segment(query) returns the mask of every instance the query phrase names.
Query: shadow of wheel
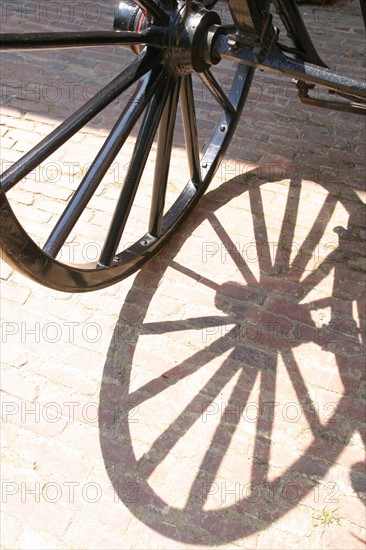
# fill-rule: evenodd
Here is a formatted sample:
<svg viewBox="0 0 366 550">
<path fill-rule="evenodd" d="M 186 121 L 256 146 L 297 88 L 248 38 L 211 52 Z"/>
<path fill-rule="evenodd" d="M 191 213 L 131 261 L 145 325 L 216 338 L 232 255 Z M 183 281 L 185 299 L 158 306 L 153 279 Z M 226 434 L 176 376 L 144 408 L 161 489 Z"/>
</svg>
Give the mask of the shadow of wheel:
<svg viewBox="0 0 366 550">
<path fill-rule="evenodd" d="M 269 246 L 263 246 L 263 234 L 268 239 L 261 195 L 261 181 L 237 188 L 237 196 L 247 192 L 256 213 L 254 227 L 256 241 L 261 240 L 260 277 L 254 277 L 243 257 L 232 258 L 243 277 L 243 287 L 229 283 L 211 285 L 217 291 L 216 307 L 228 313 L 229 324 L 242 320 L 249 314 L 254 323 L 253 298 L 278 290 L 283 281 L 296 281 L 306 292 L 317 285 L 334 269 L 333 296 L 320 300 L 298 305 L 286 314 L 290 323 L 286 338 L 274 338 L 273 343 L 239 341 L 235 331 L 207 345 L 179 364 L 175 363 L 162 374 L 135 389 L 134 358 L 139 348 L 138 337 L 145 334 L 157 335 L 186 329 L 183 321 L 165 321 L 153 323 L 146 320 L 152 300 L 168 266 L 180 269 L 174 258 L 182 240 L 180 235 L 173 237 L 170 257 L 164 252 L 160 264 L 155 260 L 137 275 L 124 304 L 111 343 L 105 366 L 100 396 L 100 443 L 108 474 L 119 498 L 139 520 L 163 535 L 185 543 L 220 545 L 251 535 L 274 523 L 314 490 L 318 482 L 324 478 L 359 426 L 359 418 L 350 419 L 350 405 L 355 386 L 359 384 L 350 368 L 363 362 L 356 344 L 358 328 L 353 318 L 352 303 L 338 298 L 338 292 L 348 275 L 356 284 L 362 281 L 362 274 L 354 270 L 349 262 L 353 234 L 358 231 L 362 203 L 354 192 L 350 190 L 344 205 L 348 218 L 348 229 L 336 228 L 340 241 L 312 272 L 305 274 L 305 268 L 336 208 L 342 202 L 336 189 L 330 189 L 306 239 L 293 259 L 288 255 L 271 259 Z M 203 454 L 197 445 L 200 465 L 182 506 L 172 504 L 156 491 L 149 478 L 174 447 L 196 424 L 220 396 L 220 389 L 236 376 L 228 405 L 235 406 L 239 401 L 244 408 L 255 383 L 259 383 L 259 394 L 265 394 L 266 401 L 274 403 L 278 400 L 276 381 L 279 356 L 286 368 L 311 431 L 311 440 L 302 455 L 294 459 L 283 474 L 269 477 L 274 410 L 267 421 L 257 418 L 249 486 L 230 505 L 207 509 L 207 499 L 211 495 L 218 471 L 238 427 L 239 418 L 228 420 L 222 417 L 215 428 L 211 442 Z M 136 438 L 135 423 L 140 406 L 145 406 L 169 387 L 196 373 L 202 368 L 209 354 L 222 356 L 222 363 L 203 387 L 167 426 L 165 422 L 149 448 Z M 323 422 L 308 390 L 307 371 L 299 366 L 293 350 L 304 342 L 334 356 L 345 391 Z M 289 224 L 301 207 L 300 195 L 301 182 L 292 181 L 290 185 L 279 240 L 286 241 L 289 250 L 294 240 L 294 225 Z M 203 199 L 204 210 L 195 213 L 189 232 L 201 223 L 204 216 L 214 223 L 216 209 L 222 206 L 223 186 L 208 193 Z M 312 319 L 309 312 L 330 307 L 330 321 L 320 329 Z M 190 319 L 191 326 L 219 326 L 223 318 L 219 317 Z M 134 323 L 128 323 L 129 311 L 138 296 L 139 314 Z M 210 285 L 209 280 L 181 266 L 182 271 L 201 283 Z M 232 242 L 224 229 L 215 229 L 227 249 Z M 357 485 L 360 475 L 356 465 L 351 474 L 353 483 Z M 237 466 L 238 471 L 249 467 L 245 456 Z M 269 314 L 268 308 L 257 303 L 254 310 Z M 174 491 L 174 474 L 166 479 Z M 321 448 L 325 459 L 316 460 Z M 164 399 L 159 414 L 164 419 Z M 292 327 L 298 327 L 301 316 L 300 335 Z M 231 292 L 238 293 L 232 301 Z M 242 300 L 240 309 L 237 298 Z"/>
</svg>

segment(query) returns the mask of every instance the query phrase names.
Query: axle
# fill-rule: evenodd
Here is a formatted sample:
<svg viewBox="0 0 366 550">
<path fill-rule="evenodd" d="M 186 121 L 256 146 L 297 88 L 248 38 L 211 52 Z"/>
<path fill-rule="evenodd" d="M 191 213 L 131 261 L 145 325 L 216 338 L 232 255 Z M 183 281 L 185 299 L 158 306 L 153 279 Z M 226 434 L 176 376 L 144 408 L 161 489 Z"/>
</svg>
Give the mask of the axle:
<svg viewBox="0 0 366 550">
<path fill-rule="evenodd" d="M 235 39 L 235 36 L 220 36 L 215 45 L 215 52 L 220 58 L 227 59 L 248 65 L 266 71 L 282 74 L 311 85 L 318 84 L 340 93 L 345 94 L 361 101 L 366 101 L 366 83 L 334 73 L 327 68 L 321 67 L 299 60 L 290 58 L 283 54 L 278 48 L 274 47 L 263 60 L 259 61 L 253 48 L 247 47 Z"/>
</svg>

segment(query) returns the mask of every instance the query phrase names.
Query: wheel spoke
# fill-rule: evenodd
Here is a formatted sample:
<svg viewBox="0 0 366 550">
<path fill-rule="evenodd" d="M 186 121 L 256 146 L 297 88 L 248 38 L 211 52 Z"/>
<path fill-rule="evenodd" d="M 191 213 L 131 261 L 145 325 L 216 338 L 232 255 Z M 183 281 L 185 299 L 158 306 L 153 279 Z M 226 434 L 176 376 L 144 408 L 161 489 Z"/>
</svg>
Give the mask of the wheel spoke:
<svg viewBox="0 0 366 550">
<path fill-rule="evenodd" d="M 207 217 L 214 231 L 215 231 L 223 245 L 224 249 L 230 256 L 232 260 L 236 265 L 239 271 L 248 285 L 252 287 L 258 286 L 258 282 L 242 254 L 240 254 L 236 244 L 231 238 L 220 222 L 215 214 L 208 213 Z"/>
<path fill-rule="evenodd" d="M 197 125 L 194 101 L 192 86 L 192 79 L 190 74 L 183 79 L 181 91 L 181 107 L 184 130 L 187 153 L 191 180 L 197 187 L 202 183 L 200 163 L 198 137 Z"/>
<path fill-rule="evenodd" d="M 233 114 L 237 111 L 230 100 L 222 89 L 220 85 L 213 75 L 210 70 L 203 73 L 199 73 L 199 76 L 212 95 L 222 108 L 227 112 Z"/>
<path fill-rule="evenodd" d="M 281 268 L 285 267 L 287 269 L 290 263 L 291 248 L 294 244 L 294 239 L 296 223 L 299 208 L 301 188 L 300 182 L 298 181 L 291 180 L 287 197 L 285 212 L 282 222 L 278 243 L 284 246 L 287 245 L 289 249 L 285 259 L 285 264 L 283 267 L 283 254 L 278 253 L 274 261 L 274 273 L 279 272 Z"/>
<path fill-rule="evenodd" d="M 263 205 L 263 201 L 261 191 L 259 188 L 249 189 L 249 197 L 252 214 L 257 253 L 258 255 L 258 262 L 261 274 L 270 273 L 273 271 L 273 266 L 270 252 L 269 241 L 266 222 Z"/>
<path fill-rule="evenodd" d="M 256 424 L 256 432 L 257 436 L 254 441 L 251 479 L 255 480 L 257 484 L 266 486 L 269 482 L 268 478 L 272 444 L 272 435 L 275 415 L 276 395 L 276 381 L 277 373 L 275 368 L 272 372 L 263 368 L 260 377 L 260 397 L 259 407 L 264 400 L 262 396 L 266 395 L 266 407 L 268 407 L 268 414 L 258 414 Z M 265 441 L 263 441 L 262 437 L 265 437 Z M 254 379 L 253 386 L 255 381 Z"/>
<path fill-rule="evenodd" d="M 305 271 L 307 265 L 313 256 L 315 250 L 318 245 L 322 235 L 323 235 L 337 205 L 337 199 L 333 196 L 329 194 L 326 198 L 313 225 L 311 230 L 302 244 L 298 252 L 291 265 L 290 274 L 294 275 L 297 271 L 299 279 Z"/>
<path fill-rule="evenodd" d="M 8 191 L 67 141 L 117 97 L 146 73 L 159 64 L 161 60 L 161 56 L 155 52 L 148 52 L 145 50 L 128 68 L 119 75 L 72 115 L 67 119 L 56 129 L 1 175 L 0 180 L 0 184 L 4 191 Z"/>
<path fill-rule="evenodd" d="M 318 265 L 315 270 L 310 272 L 311 273 L 301 280 L 301 284 L 305 290 L 307 288 L 312 288 L 316 287 L 319 283 L 327 277 L 331 271 L 339 262 L 343 261 L 343 255 L 339 248 L 337 248 L 328 254 L 323 262 Z"/>
<path fill-rule="evenodd" d="M 148 232 L 155 237 L 159 237 L 161 234 L 166 191 L 168 179 L 174 129 L 181 79 L 179 78 L 174 81 L 169 91 L 169 96 L 164 109 L 159 129 L 155 168 L 149 226 Z"/>
<path fill-rule="evenodd" d="M 160 79 L 159 84 L 145 114 L 143 122 L 137 138 L 132 157 L 121 194 L 118 201 L 99 261 L 99 265 L 105 267 L 110 266 L 113 260 L 131 209 L 133 202 L 152 144 L 155 135 L 161 118 L 163 109 L 166 102 L 169 88 L 169 82 L 173 78 L 165 73 Z"/>
<path fill-rule="evenodd" d="M 115 45 L 126 46 L 142 44 L 163 48 L 163 31 L 155 29 L 146 29 L 139 32 L 126 31 L 122 32 L 118 31 L 77 32 L 27 33 L 8 33 L 0 34 L 0 50 L 9 50 L 46 49 L 63 48 L 86 47 L 93 47 L 103 45 Z"/>
<path fill-rule="evenodd" d="M 208 408 L 218 397 L 222 389 L 218 380 L 229 371 L 225 360 L 223 363 L 200 391 L 182 411 L 172 424 L 165 429 L 156 439 L 149 450 L 149 456 L 157 456 L 157 460 L 153 462 L 144 454 L 140 459 L 138 463 L 139 468 L 144 471 L 147 478 L 150 477 L 157 467 L 166 457 L 172 449 L 178 442 L 190 429 L 196 421 L 196 415 L 191 413 L 200 409 L 203 415 Z M 231 342 L 225 342 L 223 346 L 222 353 L 223 353 L 232 347 Z M 203 350 L 195 354 L 194 358 L 198 358 L 202 355 L 208 357 Z M 139 402 L 138 396 L 135 391 L 133 401 L 134 404 Z M 233 369 L 232 376 L 235 376 L 236 372 L 242 368 L 240 366 Z M 209 352 L 212 348 L 215 353 L 214 343 L 204 351 Z M 181 364 L 182 369 L 186 363 L 192 364 L 191 358 Z M 146 393 L 143 393 L 143 399 L 146 399 Z M 203 396 L 208 398 L 203 400 Z"/>
<path fill-rule="evenodd" d="M 154 18 L 155 25 L 162 25 L 166 26 L 169 22 L 169 17 L 167 13 L 163 11 L 157 3 L 153 0 L 135 0 L 135 3 L 139 6 L 146 12 Z"/>
<path fill-rule="evenodd" d="M 44 246 L 43 250 L 51 256 L 56 257 L 71 231 L 105 175 L 108 169 L 123 145 L 153 94 L 156 88 L 156 84 L 158 76 L 161 72 L 161 68 L 157 68 L 146 75 L 142 78 L 136 91 L 129 101 L 119 119 L 113 128 L 106 141 L 80 184 Z"/>
<path fill-rule="evenodd" d="M 296 361 L 294 355 L 293 350 L 289 349 L 281 354 L 285 366 L 288 371 L 290 378 L 294 381 L 293 386 L 297 395 L 302 410 L 311 430 L 313 435 L 320 435 L 325 428 L 321 423 L 318 412 L 310 395 L 302 374 Z"/>
<path fill-rule="evenodd" d="M 198 471 L 190 490 L 190 494 L 186 504 L 186 509 L 189 510 L 197 505 L 197 494 L 201 495 L 202 502 L 206 503 L 209 495 L 209 492 L 213 485 L 222 462 L 227 453 L 229 447 L 240 420 L 237 407 L 238 403 L 245 410 L 247 400 L 250 394 L 246 389 L 246 372 L 244 368 L 240 374 L 229 399 L 225 410 L 230 411 L 221 416 L 221 420 L 217 427 L 213 436 L 209 447 L 198 469 Z M 202 482 L 202 471 L 205 475 L 203 484 Z M 219 448 L 219 453 L 215 450 Z M 224 360 L 223 366 L 226 365 Z M 246 394 L 244 398 L 242 394 Z M 255 378 L 253 384 L 255 383 Z"/>
<path fill-rule="evenodd" d="M 166 377 L 171 381 L 170 385 L 177 384 L 192 374 L 192 365 L 200 365 L 207 360 L 207 353 L 213 352 L 212 353 L 217 354 L 217 349 L 215 349 L 215 342 L 206 348 L 197 352 L 186 361 L 172 368 L 165 372 Z M 143 403 L 146 398 L 146 395 L 152 395 L 157 396 L 166 389 L 166 380 L 159 375 L 158 377 L 151 380 L 142 386 L 130 393 L 130 399 L 133 404 L 137 406 Z M 150 323 L 144 323 L 142 326 L 143 332 L 140 334 L 155 334 L 160 332 L 145 330 L 145 328 L 149 328 Z M 231 344 L 230 341 L 224 350 L 226 351 L 230 348 Z"/>
</svg>

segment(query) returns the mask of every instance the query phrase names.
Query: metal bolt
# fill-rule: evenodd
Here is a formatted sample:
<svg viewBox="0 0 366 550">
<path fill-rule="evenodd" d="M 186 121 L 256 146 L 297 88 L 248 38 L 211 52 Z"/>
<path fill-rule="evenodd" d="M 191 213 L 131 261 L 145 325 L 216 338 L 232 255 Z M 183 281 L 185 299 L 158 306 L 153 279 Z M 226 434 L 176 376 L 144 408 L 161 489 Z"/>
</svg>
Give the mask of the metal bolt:
<svg viewBox="0 0 366 550">
<path fill-rule="evenodd" d="M 220 131 L 223 132 L 226 130 L 226 126 L 225 125 L 221 125 L 220 127 Z"/>
<path fill-rule="evenodd" d="M 228 42 L 229 50 L 234 51 L 238 49 L 238 45 L 237 41 L 233 38 L 229 38 Z"/>
</svg>

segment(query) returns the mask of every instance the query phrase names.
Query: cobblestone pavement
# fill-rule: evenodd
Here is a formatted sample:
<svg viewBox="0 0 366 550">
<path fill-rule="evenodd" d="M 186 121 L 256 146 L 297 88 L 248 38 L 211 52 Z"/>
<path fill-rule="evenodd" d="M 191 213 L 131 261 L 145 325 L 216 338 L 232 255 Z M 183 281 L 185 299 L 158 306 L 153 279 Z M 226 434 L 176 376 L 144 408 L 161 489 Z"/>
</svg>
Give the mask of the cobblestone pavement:
<svg viewBox="0 0 366 550">
<path fill-rule="evenodd" d="M 134 276 L 110 288 L 87 294 L 65 294 L 40 287 L 1 263 L 2 456 L 2 549 L 40 549 L 211 548 L 365 548 L 364 418 L 365 378 L 362 348 L 364 329 L 364 261 L 365 222 L 364 123 L 359 116 L 303 106 L 296 100 L 294 86 L 285 79 L 261 73 L 256 76 L 241 122 L 212 186 L 188 220 L 160 254 Z M 2 56 L 2 164 L 13 162 L 101 86 L 117 74 L 127 55 L 113 47 L 61 52 L 10 53 Z M 74 182 L 121 109 L 118 101 L 11 192 L 15 211 L 35 240 L 45 238 L 72 192 Z M 362 23 L 357 2 L 324 7 L 300 6 L 322 56 L 334 70 L 364 77 Z M 1 11 L 3 29 L 50 29 L 111 28 L 112 10 L 101 4 L 78 2 L 12 2 L 5 2 Z M 106 227 L 118 188 L 122 160 L 81 221 L 80 239 L 69 249 L 89 260 L 95 252 L 92 246 Z M 187 162 L 178 131 L 169 186 L 179 185 Z M 200 87 L 195 95 L 200 124 L 209 131 L 211 100 Z M 138 205 L 142 216 L 148 200 L 142 197 Z"/>
</svg>

